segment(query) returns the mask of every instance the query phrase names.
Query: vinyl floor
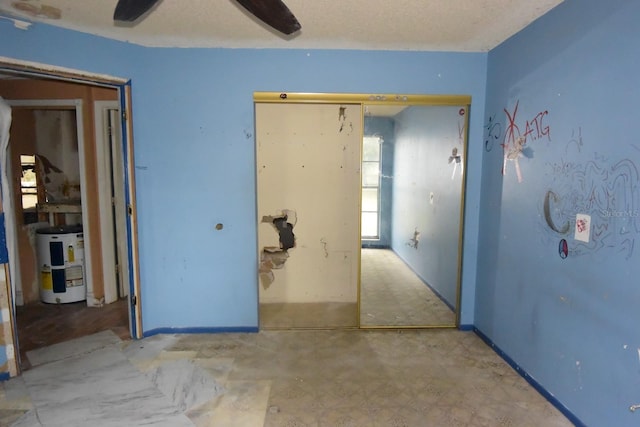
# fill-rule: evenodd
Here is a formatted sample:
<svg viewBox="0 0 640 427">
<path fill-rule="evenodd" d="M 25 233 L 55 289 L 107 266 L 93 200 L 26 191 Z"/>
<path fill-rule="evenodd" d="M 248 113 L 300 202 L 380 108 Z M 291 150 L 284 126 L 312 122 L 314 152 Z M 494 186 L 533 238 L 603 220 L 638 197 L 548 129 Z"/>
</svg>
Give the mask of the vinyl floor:
<svg viewBox="0 0 640 427">
<path fill-rule="evenodd" d="M 474 333 L 451 329 L 339 330 L 295 330 L 252 333 L 173 335 L 158 335 L 135 341 L 123 341 L 110 330 L 27 352 L 33 366 L 21 376 L 0 383 L 0 426 L 231 426 L 235 427 L 272 426 L 292 427 L 303 426 L 473 426 L 564 427 L 572 424 L 509 366 Z"/>
</svg>

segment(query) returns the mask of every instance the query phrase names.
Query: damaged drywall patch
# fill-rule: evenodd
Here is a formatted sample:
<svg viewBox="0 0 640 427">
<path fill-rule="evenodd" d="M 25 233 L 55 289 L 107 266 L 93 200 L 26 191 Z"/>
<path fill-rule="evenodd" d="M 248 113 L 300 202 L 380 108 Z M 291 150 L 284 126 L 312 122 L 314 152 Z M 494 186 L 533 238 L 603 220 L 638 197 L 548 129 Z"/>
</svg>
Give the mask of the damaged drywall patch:
<svg viewBox="0 0 640 427">
<path fill-rule="evenodd" d="M 270 246 L 264 247 L 263 246 L 260 259 L 259 272 L 260 280 L 265 290 L 275 281 L 274 269 L 282 269 L 289 256 L 288 250 L 294 248 L 296 244 L 293 229 L 297 221 L 297 215 L 295 211 L 287 209 L 283 209 L 279 215 L 273 215 L 263 216 L 261 222 L 271 224 L 278 233 L 279 239 L 279 247 Z"/>
<path fill-rule="evenodd" d="M 279 249 L 270 247 L 267 247 L 262 250 L 259 268 L 260 279 L 264 289 L 268 289 L 275 279 L 273 269 L 282 269 L 289 255 L 287 251 L 283 251 Z"/>
</svg>

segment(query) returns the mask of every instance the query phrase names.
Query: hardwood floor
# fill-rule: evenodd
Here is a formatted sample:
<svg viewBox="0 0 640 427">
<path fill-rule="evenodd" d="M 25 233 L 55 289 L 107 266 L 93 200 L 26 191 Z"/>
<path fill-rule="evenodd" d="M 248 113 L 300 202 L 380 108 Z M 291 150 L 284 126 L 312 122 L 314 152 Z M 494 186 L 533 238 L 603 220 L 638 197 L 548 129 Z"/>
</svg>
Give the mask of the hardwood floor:
<svg viewBox="0 0 640 427">
<path fill-rule="evenodd" d="M 18 344 L 21 362 L 21 369 L 26 370 L 31 367 L 26 355 L 28 351 L 77 338 L 109 329 L 124 340 L 130 339 L 128 306 L 126 297 L 111 304 L 107 304 L 102 307 L 87 307 L 86 301 L 64 304 L 49 304 L 38 302 L 16 307 L 16 320 L 18 332 Z"/>
</svg>

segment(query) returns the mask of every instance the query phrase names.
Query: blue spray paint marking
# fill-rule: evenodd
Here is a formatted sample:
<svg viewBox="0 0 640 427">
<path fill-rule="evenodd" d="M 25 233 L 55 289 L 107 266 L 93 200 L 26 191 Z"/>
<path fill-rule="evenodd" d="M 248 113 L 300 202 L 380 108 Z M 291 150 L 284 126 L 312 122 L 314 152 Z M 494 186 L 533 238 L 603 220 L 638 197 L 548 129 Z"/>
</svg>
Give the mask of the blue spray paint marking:
<svg viewBox="0 0 640 427">
<path fill-rule="evenodd" d="M 5 213 L 0 213 L 0 264 L 5 264 L 9 262 L 8 256 L 8 252 L 6 242 Z"/>
</svg>

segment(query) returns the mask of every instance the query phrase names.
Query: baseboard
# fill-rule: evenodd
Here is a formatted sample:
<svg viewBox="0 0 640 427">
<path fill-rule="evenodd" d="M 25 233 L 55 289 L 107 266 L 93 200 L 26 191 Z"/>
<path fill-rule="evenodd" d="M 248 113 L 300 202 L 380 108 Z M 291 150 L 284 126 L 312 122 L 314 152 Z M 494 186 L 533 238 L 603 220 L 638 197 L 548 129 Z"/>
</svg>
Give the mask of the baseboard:
<svg viewBox="0 0 640 427">
<path fill-rule="evenodd" d="M 420 280 L 426 286 L 449 308 L 456 314 L 456 308 L 450 303 L 447 300 L 440 292 L 429 284 L 409 263 L 392 248 L 389 249 L 404 263 L 406 267 L 410 269 Z"/>
<path fill-rule="evenodd" d="M 10 379 L 11 377 L 9 372 L 1 372 L 0 375 L 0 382 L 6 381 Z"/>
<path fill-rule="evenodd" d="M 166 327 L 164 328 L 158 328 L 143 332 L 143 337 L 148 337 L 160 334 L 210 334 L 233 333 L 255 333 L 259 332 L 259 327 L 198 327 L 176 328 Z"/>
<path fill-rule="evenodd" d="M 458 326 L 458 330 L 463 331 L 475 331 L 475 326 L 472 324 L 461 324 L 459 325 Z"/>
<path fill-rule="evenodd" d="M 586 427 L 586 424 L 581 421 L 563 404 L 548 391 L 538 382 L 532 377 L 490 339 L 476 327 L 472 328 L 476 334 L 504 360 L 538 392 L 557 409 L 571 422 L 577 427 Z"/>
</svg>

